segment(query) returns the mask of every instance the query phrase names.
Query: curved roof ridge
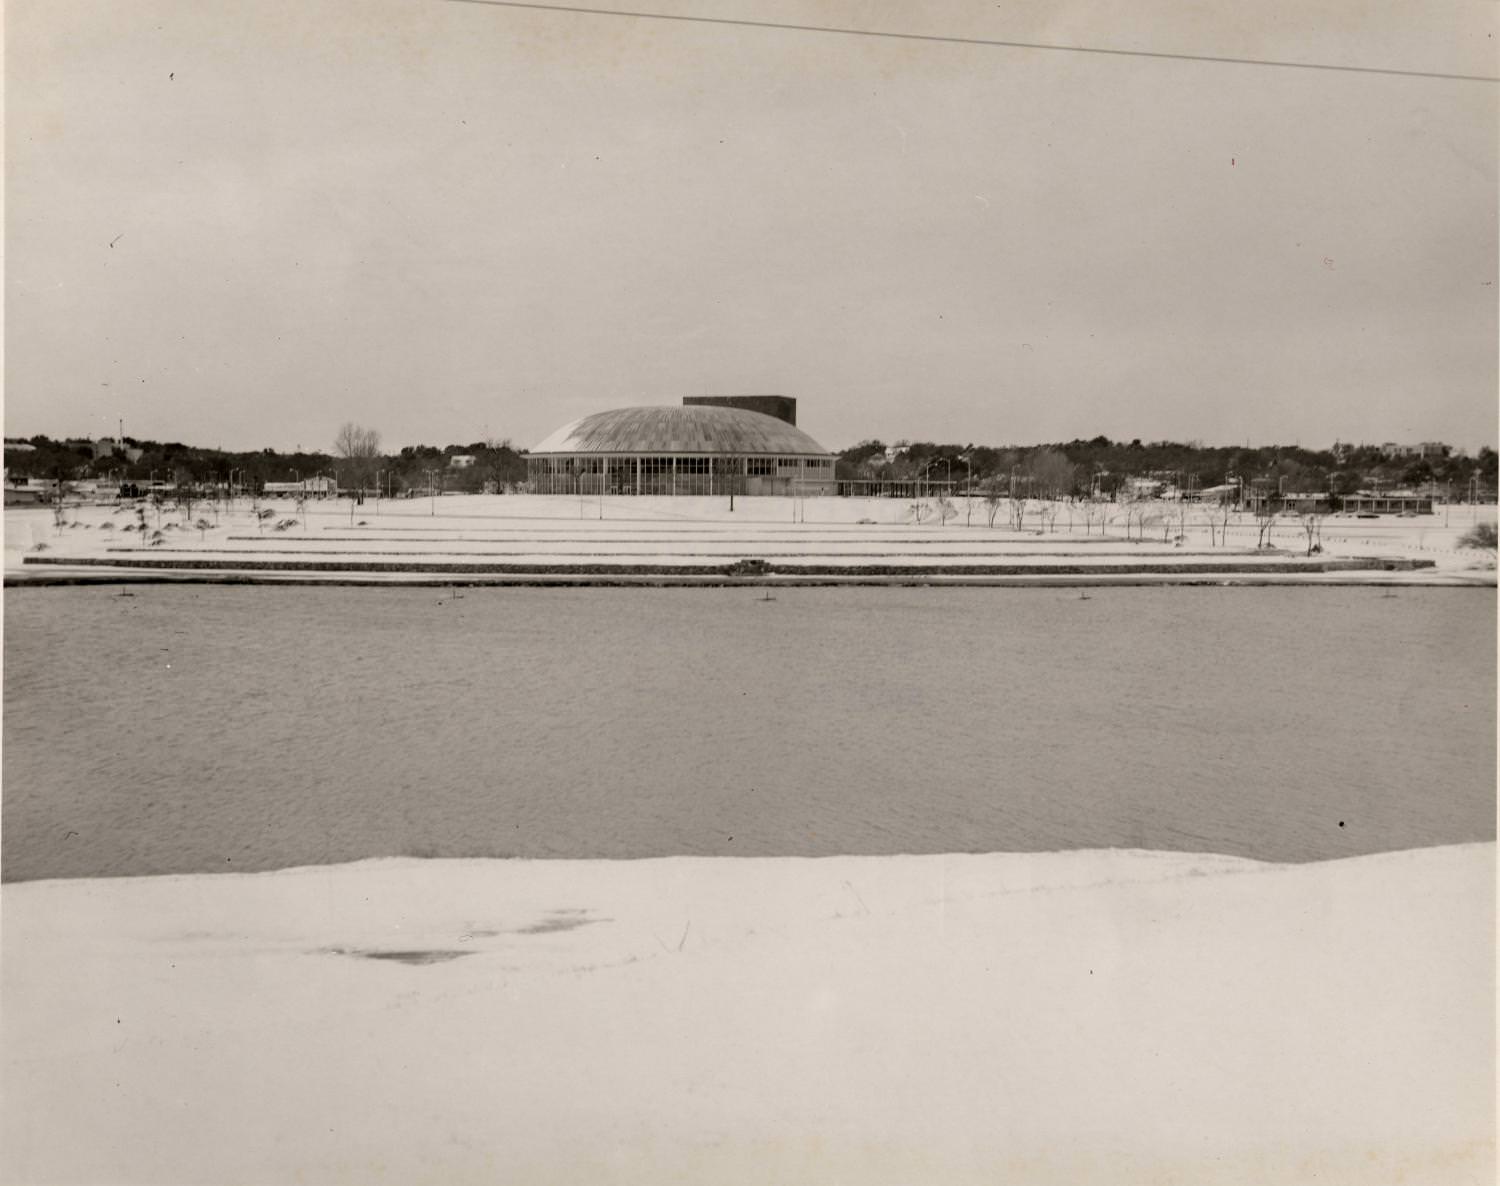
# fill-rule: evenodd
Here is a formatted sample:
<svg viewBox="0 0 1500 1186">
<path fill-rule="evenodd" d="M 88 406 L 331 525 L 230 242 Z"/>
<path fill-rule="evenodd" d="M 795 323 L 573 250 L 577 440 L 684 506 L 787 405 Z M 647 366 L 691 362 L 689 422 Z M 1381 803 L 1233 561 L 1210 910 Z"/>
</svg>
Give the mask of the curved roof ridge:
<svg viewBox="0 0 1500 1186">
<path fill-rule="evenodd" d="M 614 409 L 582 417 L 560 427 L 531 450 L 532 455 L 593 453 L 602 454 L 745 454 L 829 456 L 829 452 L 802 430 L 770 415 L 733 407 L 695 405 L 687 406 L 665 405 Z"/>
</svg>

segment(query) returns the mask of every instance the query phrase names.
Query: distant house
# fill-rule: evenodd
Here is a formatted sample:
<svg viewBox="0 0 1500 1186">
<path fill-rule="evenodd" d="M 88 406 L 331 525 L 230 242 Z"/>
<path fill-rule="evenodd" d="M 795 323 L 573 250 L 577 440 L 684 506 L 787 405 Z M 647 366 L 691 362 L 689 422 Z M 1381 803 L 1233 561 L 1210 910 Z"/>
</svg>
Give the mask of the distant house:
<svg viewBox="0 0 1500 1186">
<path fill-rule="evenodd" d="M 1121 487 L 1123 493 L 1132 498 L 1141 499 L 1155 498 L 1162 496 L 1166 483 L 1161 480 L 1152 478 L 1132 477 L 1125 479 Z"/>
<path fill-rule="evenodd" d="M 476 463 L 476 459 L 475 455 L 469 454 L 452 454 L 449 458 L 449 468 L 464 469 L 473 467 Z"/>
<path fill-rule="evenodd" d="M 94 460 L 116 457 L 122 457 L 132 463 L 138 462 L 144 454 L 144 449 L 132 446 L 127 446 L 123 441 L 113 438 L 106 437 L 82 443 L 91 451 Z"/>
<path fill-rule="evenodd" d="M 1328 492 L 1292 492 L 1282 495 L 1282 508 L 1287 512 L 1296 514 L 1321 515 L 1330 513 L 1333 509 L 1334 502 L 1332 494 Z"/>
<path fill-rule="evenodd" d="M 1257 514 L 1265 514 L 1274 513 L 1281 505 L 1281 497 L 1275 487 L 1257 480 L 1250 485 L 1241 489 L 1239 493 L 1238 509 Z"/>
<path fill-rule="evenodd" d="M 1386 459 L 1393 460 L 1411 457 L 1424 458 L 1446 458 L 1452 454 L 1452 446 L 1442 442 L 1428 441 L 1415 444 L 1401 444 L 1390 442 L 1382 444 L 1380 448 L 1382 454 Z"/>
</svg>

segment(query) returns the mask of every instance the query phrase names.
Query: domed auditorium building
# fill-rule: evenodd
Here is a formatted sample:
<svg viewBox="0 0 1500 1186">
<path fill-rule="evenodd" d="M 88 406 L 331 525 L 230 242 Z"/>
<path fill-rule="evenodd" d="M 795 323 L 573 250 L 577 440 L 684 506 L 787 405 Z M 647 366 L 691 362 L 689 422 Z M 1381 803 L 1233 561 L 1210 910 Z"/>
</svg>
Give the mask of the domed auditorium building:
<svg viewBox="0 0 1500 1186">
<path fill-rule="evenodd" d="M 683 406 L 632 407 L 596 413 L 563 426 L 543 440 L 527 456 L 530 490 L 541 494 L 764 495 L 787 494 L 835 494 L 834 456 L 795 426 L 796 400 L 785 396 L 704 396 L 684 398 Z"/>
</svg>

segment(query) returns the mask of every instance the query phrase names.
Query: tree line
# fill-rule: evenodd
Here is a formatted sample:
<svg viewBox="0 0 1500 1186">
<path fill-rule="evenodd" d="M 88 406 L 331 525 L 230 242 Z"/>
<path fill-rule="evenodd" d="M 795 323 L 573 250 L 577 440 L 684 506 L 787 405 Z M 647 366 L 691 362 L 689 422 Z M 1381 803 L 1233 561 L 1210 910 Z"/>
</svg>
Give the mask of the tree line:
<svg viewBox="0 0 1500 1186">
<path fill-rule="evenodd" d="M 1129 490 L 1131 482 L 1145 478 L 1188 493 L 1234 483 L 1268 485 L 1280 492 L 1348 495 L 1361 490 L 1406 488 L 1450 492 L 1456 500 L 1470 495 L 1476 477 L 1481 491 L 1494 496 L 1498 454 L 1487 445 L 1472 457 L 1455 454 L 1389 458 L 1375 445 L 1319 450 L 1283 446 L 1237 447 L 1163 441 L 1121 443 L 1100 435 L 1091 439 L 1030 446 L 1001 447 L 902 441 L 890 446 L 879 440 L 866 440 L 837 454 L 836 477 L 847 481 L 920 480 L 952 482 L 955 489 L 999 490 L 1046 498 L 1099 495 L 1111 498 Z"/>
<path fill-rule="evenodd" d="M 331 476 L 342 489 L 379 489 L 397 496 L 427 490 L 429 483 L 442 490 L 475 493 L 513 488 L 526 480 L 526 458 L 506 440 L 491 440 L 442 446 L 414 445 L 391 452 L 381 452 L 379 432 L 346 424 L 330 450 L 284 452 L 268 449 L 250 452 L 228 451 L 126 437 L 121 445 L 98 456 L 90 443 L 57 441 L 43 435 L 6 443 L 5 464 L 10 479 L 95 480 L 144 485 L 154 480 L 182 486 L 233 486 L 256 491 L 266 485 Z M 454 464 L 454 457 L 473 457 L 472 463 Z M 15 448 L 21 442 L 32 448 Z"/>
<path fill-rule="evenodd" d="M 865 440 L 836 454 L 836 477 L 851 481 L 915 480 L 952 482 L 954 489 L 1017 492 L 1040 498 L 1121 494 L 1133 480 L 1150 479 L 1182 491 L 1205 490 L 1231 482 L 1269 484 L 1286 493 L 1321 492 L 1343 495 L 1366 489 L 1420 488 L 1462 499 L 1475 491 L 1494 496 L 1497 472 L 1497 452 L 1486 445 L 1474 456 L 1387 457 L 1374 445 L 1316 451 L 1294 446 L 1231 447 L 1164 441 L 1119 442 L 1101 436 L 1033 446 L 1001 446 Z M 97 457 L 90 442 L 55 440 L 44 435 L 6 443 L 5 464 L 11 479 L 105 480 L 126 483 L 166 482 L 257 489 L 266 483 L 330 476 L 344 489 L 375 489 L 399 495 L 428 489 L 429 483 L 450 491 L 512 490 L 526 481 L 526 454 L 504 439 L 383 451 L 379 432 L 350 423 L 343 425 L 329 451 L 227 451 L 127 437 Z"/>
</svg>

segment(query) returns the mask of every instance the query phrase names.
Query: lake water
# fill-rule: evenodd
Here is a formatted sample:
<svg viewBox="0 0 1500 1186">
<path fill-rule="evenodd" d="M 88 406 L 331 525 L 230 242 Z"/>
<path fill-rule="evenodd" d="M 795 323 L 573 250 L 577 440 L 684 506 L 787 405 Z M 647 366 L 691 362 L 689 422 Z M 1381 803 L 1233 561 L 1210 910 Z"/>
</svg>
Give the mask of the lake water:
<svg viewBox="0 0 1500 1186">
<path fill-rule="evenodd" d="M 668 589 L 436 589 L 176 586 L 12 588 L 5 595 L 3 872 L 5 879 L 246 870 L 382 856 L 642 857 L 672 854 L 793 855 L 1124 847 L 1208 851 L 1293 861 L 1495 837 L 1495 591 L 1482 589 L 1168 588 L 1030 589 L 779 589 L 770 603 L 750 589 Z"/>
</svg>

